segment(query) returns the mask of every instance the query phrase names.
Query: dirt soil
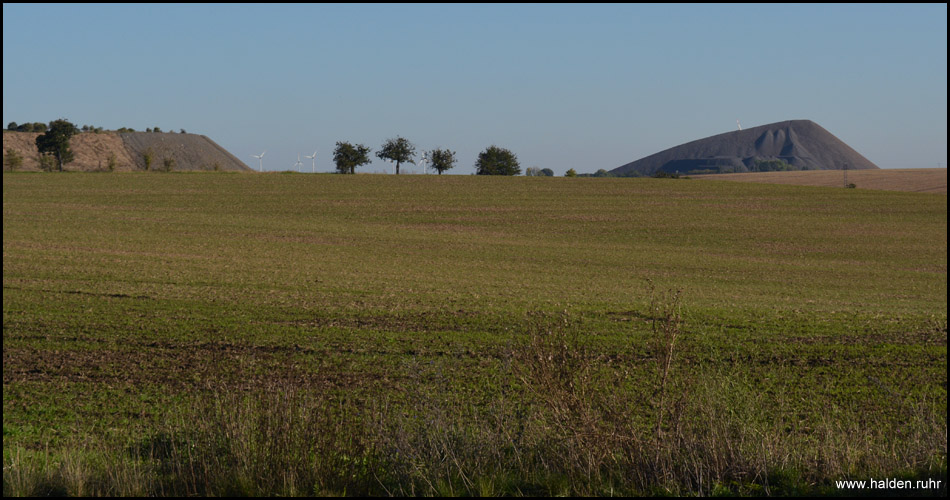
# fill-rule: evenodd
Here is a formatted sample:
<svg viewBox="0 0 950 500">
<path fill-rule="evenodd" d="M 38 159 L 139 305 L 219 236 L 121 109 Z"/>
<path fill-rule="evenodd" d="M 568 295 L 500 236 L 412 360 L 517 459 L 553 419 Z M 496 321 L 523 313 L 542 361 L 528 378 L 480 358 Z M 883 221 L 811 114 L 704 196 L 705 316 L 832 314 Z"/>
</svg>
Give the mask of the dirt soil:
<svg viewBox="0 0 950 500">
<path fill-rule="evenodd" d="M 164 157 L 174 159 L 174 170 L 184 171 L 211 170 L 234 171 L 251 171 L 249 167 L 206 136 L 193 134 L 135 132 L 131 133 L 87 133 L 79 133 L 71 138 L 70 147 L 74 155 L 74 160 L 64 166 L 65 171 L 104 171 L 108 169 L 110 155 L 115 154 L 115 171 L 129 171 L 144 170 L 143 154 L 148 150 L 153 152 L 152 169 L 162 170 Z M 2 135 L 4 155 L 11 148 L 17 151 L 23 159 L 23 165 L 18 169 L 26 171 L 39 171 L 39 154 L 34 142 L 40 133 L 4 131 Z M 4 164 L 4 171 L 9 168 Z"/>
<path fill-rule="evenodd" d="M 947 169 L 943 168 L 923 169 L 893 169 L 851 170 L 847 171 L 847 182 L 855 184 L 857 189 L 867 189 L 947 194 Z M 698 175 L 690 176 L 694 179 L 724 180 L 746 182 L 835 187 L 844 187 L 845 170 L 816 170 L 814 171 L 799 171 Z"/>
</svg>

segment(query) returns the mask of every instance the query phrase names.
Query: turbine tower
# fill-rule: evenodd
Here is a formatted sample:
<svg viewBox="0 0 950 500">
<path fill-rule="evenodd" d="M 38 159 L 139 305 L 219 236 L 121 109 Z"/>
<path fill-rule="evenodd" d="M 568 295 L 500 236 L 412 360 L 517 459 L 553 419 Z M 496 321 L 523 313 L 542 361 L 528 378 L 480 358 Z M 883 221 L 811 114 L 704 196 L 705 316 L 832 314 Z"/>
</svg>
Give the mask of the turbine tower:
<svg viewBox="0 0 950 500">
<path fill-rule="evenodd" d="M 741 125 L 738 118 L 737 120 L 737 124 L 739 132 L 740 131 L 743 129 L 741 129 Z"/>
<path fill-rule="evenodd" d="M 262 159 L 264 155 L 266 152 L 266 150 L 259 155 L 251 155 L 251 156 L 259 159 L 259 171 L 262 172 Z"/>
<path fill-rule="evenodd" d="M 427 174 L 427 164 L 429 160 L 428 156 L 429 152 L 425 152 L 420 162 L 423 168 L 424 174 Z"/>
<path fill-rule="evenodd" d="M 305 155 L 305 158 L 312 159 L 312 173 L 315 173 L 315 157 L 317 153 L 315 150 L 313 154 L 309 156 Z"/>
<path fill-rule="evenodd" d="M 303 165 L 300 159 L 300 155 L 298 152 L 298 157 L 296 163 L 294 164 L 292 168 L 296 169 L 299 173 L 299 166 Z"/>
</svg>

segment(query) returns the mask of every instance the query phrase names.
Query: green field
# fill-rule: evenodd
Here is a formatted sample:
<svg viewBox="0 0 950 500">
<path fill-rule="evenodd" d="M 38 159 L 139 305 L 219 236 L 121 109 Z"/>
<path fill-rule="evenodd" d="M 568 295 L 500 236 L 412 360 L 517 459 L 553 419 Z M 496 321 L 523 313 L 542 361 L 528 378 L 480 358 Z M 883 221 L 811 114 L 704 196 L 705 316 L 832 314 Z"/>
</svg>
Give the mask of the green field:
<svg viewBox="0 0 950 500">
<path fill-rule="evenodd" d="M 947 197 L 943 195 L 660 179 L 181 173 L 3 174 L 3 362 L 4 494 L 148 495 L 307 494 L 385 495 L 856 494 L 835 488 L 835 479 L 940 479 L 942 489 L 915 492 L 946 495 L 947 340 Z"/>
</svg>

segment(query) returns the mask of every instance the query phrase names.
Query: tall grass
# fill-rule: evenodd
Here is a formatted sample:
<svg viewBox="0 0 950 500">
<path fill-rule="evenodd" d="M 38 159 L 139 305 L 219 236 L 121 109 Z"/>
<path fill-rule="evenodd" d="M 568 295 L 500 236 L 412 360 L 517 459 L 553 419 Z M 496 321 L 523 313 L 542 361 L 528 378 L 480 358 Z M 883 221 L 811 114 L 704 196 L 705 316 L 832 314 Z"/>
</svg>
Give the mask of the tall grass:
<svg viewBox="0 0 950 500">
<path fill-rule="evenodd" d="M 946 410 L 939 402 L 896 395 L 890 415 L 902 425 L 868 425 L 856 408 L 832 406 L 806 431 L 787 422 L 798 406 L 780 393 L 765 393 L 742 372 L 685 362 L 681 353 L 690 346 L 689 325 L 682 320 L 680 291 L 656 292 L 651 283 L 650 336 L 624 356 L 595 349 L 567 315 L 536 314 L 520 342 L 511 344 L 501 359 L 502 390 L 487 403 L 455 404 L 442 397 L 447 380 L 414 381 L 401 399 L 387 393 L 374 398 L 356 397 L 278 379 L 248 391 L 213 384 L 175 419 L 145 438 L 130 436 L 126 442 L 75 443 L 59 453 L 4 450 L 4 496 L 67 495 L 257 496 L 356 495 L 494 495 L 737 494 L 769 495 L 834 493 L 833 480 L 891 477 L 942 478 L 944 489 L 928 493 L 946 494 Z M 637 370 L 639 364 L 651 365 L 653 378 L 633 378 Z"/>
</svg>

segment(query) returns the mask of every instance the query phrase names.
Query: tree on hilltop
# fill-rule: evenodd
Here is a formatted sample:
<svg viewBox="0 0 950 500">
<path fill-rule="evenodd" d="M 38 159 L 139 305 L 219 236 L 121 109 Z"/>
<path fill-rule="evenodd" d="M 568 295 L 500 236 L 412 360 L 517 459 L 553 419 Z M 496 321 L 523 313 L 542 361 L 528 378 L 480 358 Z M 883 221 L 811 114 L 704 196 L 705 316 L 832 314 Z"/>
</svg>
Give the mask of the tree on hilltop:
<svg viewBox="0 0 950 500">
<path fill-rule="evenodd" d="M 63 171 L 63 165 L 72 161 L 75 157 L 69 147 L 70 138 L 80 132 L 75 125 L 64 119 L 59 119 L 49 123 L 49 130 L 43 134 L 37 137 L 35 142 L 40 154 L 51 154 L 56 160 L 59 167 L 59 171 Z"/>
<path fill-rule="evenodd" d="M 515 154 L 507 149 L 492 145 L 479 154 L 475 166 L 477 175 L 519 175 L 521 172 L 520 165 Z"/>
<path fill-rule="evenodd" d="M 453 168 L 456 162 L 455 152 L 447 149 L 438 148 L 431 151 L 429 155 L 432 167 L 438 171 L 439 175 L 441 175 L 443 171 Z"/>
<path fill-rule="evenodd" d="M 405 162 L 416 164 L 413 158 L 415 154 L 415 146 L 405 138 L 399 137 L 387 140 L 382 147 L 375 155 L 381 159 L 392 161 L 396 163 L 396 174 L 399 174 L 400 163 Z"/>
<path fill-rule="evenodd" d="M 47 131 L 47 124 L 38 122 L 18 124 L 15 122 L 10 122 L 7 126 L 7 131 L 26 132 L 37 132 L 41 133 Z"/>
<path fill-rule="evenodd" d="M 355 174 L 355 168 L 368 163 L 371 161 L 368 155 L 372 149 L 360 144 L 354 145 L 347 142 L 337 142 L 333 155 L 334 161 L 339 172 L 345 174 Z"/>
</svg>

